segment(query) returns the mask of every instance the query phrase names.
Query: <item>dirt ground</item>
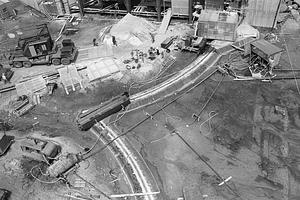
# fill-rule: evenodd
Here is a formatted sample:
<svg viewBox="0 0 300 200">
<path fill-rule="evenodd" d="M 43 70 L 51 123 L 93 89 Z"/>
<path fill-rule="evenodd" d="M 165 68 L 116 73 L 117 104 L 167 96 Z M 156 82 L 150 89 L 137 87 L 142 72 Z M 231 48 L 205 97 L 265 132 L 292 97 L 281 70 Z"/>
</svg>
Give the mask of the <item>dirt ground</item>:
<svg viewBox="0 0 300 200">
<path fill-rule="evenodd" d="M 163 200 L 174 200 L 183 196 L 183 193 L 189 193 L 193 199 L 206 200 L 221 199 L 246 199 L 269 200 L 295 200 L 300 198 L 299 133 L 300 127 L 300 94 L 295 80 L 285 81 L 275 81 L 271 83 L 223 81 L 213 98 L 201 114 L 198 122 L 192 117 L 193 113 L 198 114 L 221 78 L 221 75 L 217 74 L 183 97 L 163 110 L 130 133 L 128 137 L 144 157 L 152 170 L 160 187 Z M 66 95 L 60 87 L 51 97 L 43 97 L 40 105 L 36 106 L 30 113 L 20 118 L 12 118 L 6 111 L 5 103 L 15 96 L 13 92 L 1 97 L 1 118 L 8 121 L 13 125 L 14 131 L 5 133 L 21 138 L 33 134 L 55 140 L 60 141 L 62 145 L 70 144 L 70 151 L 79 152 L 95 143 L 96 137 L 89 132 L 80 132 L 75 123 L 75 116 L 79 110 L 95 105 L 123 92 L 129 87 L 114 81 L 96 83 L 94 88 Z M 30 174 L 30 170 L 39 163 L 23 158 L 18 147 L 19 140 L 17 140 L 6 155 L 0 158 L 0 180 L 0 188 L 7 188 L 13 192 L 12 200 L 65 199 L 61 195 L 67 192 L 75 192 L 61 182 L 54 184 L 43 184 L 34 179 Z M 128 188 L 117 164 L 109 151 L 106 151 L 81 164 L 77 172 L 102 190 L 108 193 L 123 193 L 128 192 Z M 92 39 L 97 37 L 100 29 L 115 21 L 104 18 L 94 19 L 88 17 L 79 25 L 80 31 L 71 37 L 79 47 L 88 47 L 92 45 Z M 299 32 L 291 20 L 282 29 L 282 34 L 288 34 L 279 36 L 279 44 L 283 49 L 287 45 L 293 68 L 300 69 L 296 63 L 300 63 Z M 127 114 L 116 124 L 123 131 L 141 119 L 161 108 L 169 99 L 135 112 Z M 231 191 L 224 185 L 219 186 L 221 181 L 216 175 L 180 138 L 177 134 L 184 138 L 195 151 L 207 162 L 225 179 L 231 177 L 227 183 Z M 180 69 L 193 59 L 194 55 L 180 55 L 176 64 L 165 73 L 171 73 Z M 19 12 L 20 21 L 12 21 L 6 25 L 16 29 L 19 22 L 29 24 L 37 21 Z M 291 68 L 287 51 L 282 55 L 281 68 Z M 91 188 L 87 186 L 83 188 L 74 188 L 86 193 L 97 193 Z M 51 25 L 51 30 L 54 34 L 60 29 L 61 23 Z M 115 181 L 114 177 L 110 175 L 111 170 L 117 172 L 119 180 Z M 70 179 L 71 185 L 75 185 L 76 176 L 71 174 Z M 7 40 L 7 35 L 1 32 L 2 41 Z M 284 112 L 275 111 L 275 106 L 279 106 Z M 10 40 L 6 47 L 13 44 L 14 40 Z M 100 143 L 95 147 L 100 148 L 102 144 Z M 26 72 L 20 70 L 19 75 Z M 32 125 L 38 121 L 37 127 Z"/>
</svg>

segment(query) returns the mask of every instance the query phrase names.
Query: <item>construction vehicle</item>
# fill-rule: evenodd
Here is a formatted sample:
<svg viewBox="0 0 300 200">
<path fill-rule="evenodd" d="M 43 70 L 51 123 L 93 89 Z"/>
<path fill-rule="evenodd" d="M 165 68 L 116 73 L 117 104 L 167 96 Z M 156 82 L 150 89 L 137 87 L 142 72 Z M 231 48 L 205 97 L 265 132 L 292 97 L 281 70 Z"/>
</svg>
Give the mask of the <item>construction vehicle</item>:
<svg viewBox="0 0 300 200">
<path fill-rule="evenodd" d="M 61 146 L 51 141 L 41 139 L 33 137 L 27 137 L 26 139 L 22 141 L 20 145 L 22 152 L 23 156 L 26 157 L 36 160 L 49 163 L 52 163 L 55 158 L 59 155 L 61 151 Z"/>
<path fill-rule="evenodd" d="M 81 110 L 77 116 L 76 119 L 77 124 L 80 130 L 85 131 L 89 130 L 93 125 L 102 120 L 120 111 L 125 109 L 130 103 L 129 93 L 128 92 L 124 92 L 124 93 L 113 98 L 105 102 L 104 102 L 97 106 L 95 106 L 86 110 Z"/>
<path fill-rule="evenodd" d="M 35 33 L 31 33 L 30 36 L 19 37 L 17 48 L 11 54 L 9 58 L 9 64 L 16 68 L 26 67 L 27 69 L 33 65 L 40 64 L 46 64 L 61 65 L 59 64 L 67 65 L 74 61 L 76 57 L 78 51 L 74 44 L 74 42 L 70 39 L 63 39 L 60 45 L 53 41 L 46 24 L 36 25 Z"/>
</svg>

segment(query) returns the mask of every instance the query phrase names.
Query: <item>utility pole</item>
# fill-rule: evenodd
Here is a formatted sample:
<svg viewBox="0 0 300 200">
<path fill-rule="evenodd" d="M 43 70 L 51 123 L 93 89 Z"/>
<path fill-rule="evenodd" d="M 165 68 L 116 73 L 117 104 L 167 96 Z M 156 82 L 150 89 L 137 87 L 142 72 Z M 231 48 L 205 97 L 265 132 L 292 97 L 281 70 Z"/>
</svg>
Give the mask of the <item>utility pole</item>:
<svg viewBox="0 0 300 200">
<path fill-rule="evenodd" d="M 188 18 L 188 22 L 189 24 L 193 22 L 192 21 L 193 15 L 192 17 L 193 9 L 193 0 L 189 0 L 188 5 L 189 3 L 188 8 L 188 13 L 189 17 Z"/>
<path fill-rule="evenodd" d="M 84 4 L 83 0 L 78 0 L 79 8 L 79 10 L 82 18 L 84 15 Z"/>
<path fill-rule="evenodd" d="M 161 0 L 156 0 L 156 4 L 158 17 L 157 19 L 160 23 L 161 19 Z"/>
<path fill-rule="evenodd" d="M 128 13 L 131 13 L 131 0 L 123 0 L 125 1 L 125 5 Z"/>
</svg>

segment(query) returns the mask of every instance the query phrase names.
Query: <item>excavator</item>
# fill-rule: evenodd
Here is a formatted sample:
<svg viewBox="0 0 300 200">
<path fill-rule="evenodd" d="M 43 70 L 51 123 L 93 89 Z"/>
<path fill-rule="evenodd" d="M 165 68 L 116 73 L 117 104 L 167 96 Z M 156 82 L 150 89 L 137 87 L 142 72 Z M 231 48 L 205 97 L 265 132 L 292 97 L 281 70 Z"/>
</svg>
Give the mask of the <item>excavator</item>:
<svg viewBox="0 0 300 200">
<path fill-rule="evenodd" d="M 9 63 L 12 67 L 19 68 L 23 67 L 28 68 L 34 65 L 42 64 L 46 64 L 61 65 L 59 64 L 67 65 L 74 61 L 75 61 L 78 51 L 78 50 L 75 46 L 74 42 L 70 39 L 63 39 L 61 43 L 58 44 L 54 41 L 53 41 L 47 26 L 47 24 L 36 25 L 34 29 L 34 33 L 32 33 L 28 36 L 20 37 L 18 41 L 17 47 L 15 49 L 11 54 L 9 58 Z"/>
</svg>

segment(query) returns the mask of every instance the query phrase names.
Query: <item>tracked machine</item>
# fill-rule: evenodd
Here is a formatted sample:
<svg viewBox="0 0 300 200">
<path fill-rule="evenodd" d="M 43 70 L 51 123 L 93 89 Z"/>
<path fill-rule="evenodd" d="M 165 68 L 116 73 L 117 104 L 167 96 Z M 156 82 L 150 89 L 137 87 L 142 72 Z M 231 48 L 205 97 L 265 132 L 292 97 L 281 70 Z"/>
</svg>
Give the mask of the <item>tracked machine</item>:
<svg viewBox="0 0 300 200">
<path fill-rule="evenodd" d="M 61 43 L 58 44 L 54 41 L 53 41 L 46 24 L 36 25 L 34 33 L 29 34 L 31 36 L 24 36 L 19 38 L 17 46 L 15 50 L 11 54 L 9 60 L 10 65 L 16 68 L 26 67 L 27 69 L 33 65 L 46 64 L 61 65 L 59 64 L 67 65 L 74 61 L 75 61 L 78 51 L 74 43 L 71 39 L 63 39 Z"/>
<path fill-rule="evenodd" d="M 80 130 L 85 131 L 89 130 L 94 124 L 108 117 L 113 114 L 125 109 L 125 107 L 129 105 L 130 101 L 129 94 L 126 92 L 113 98 L 105 102 L 104 102 L 97 106 L 90 108 L 86 110 L 81 110 L 77 116 L 76 121 L 78 126 Z"/>
</svg>

